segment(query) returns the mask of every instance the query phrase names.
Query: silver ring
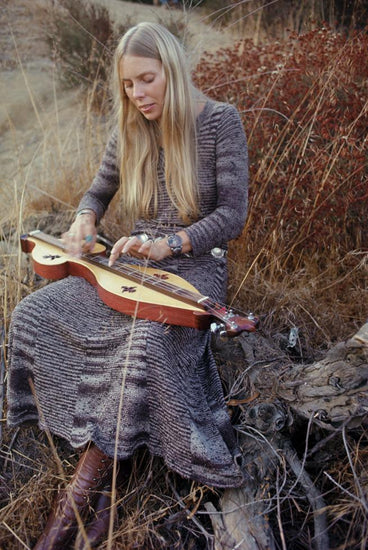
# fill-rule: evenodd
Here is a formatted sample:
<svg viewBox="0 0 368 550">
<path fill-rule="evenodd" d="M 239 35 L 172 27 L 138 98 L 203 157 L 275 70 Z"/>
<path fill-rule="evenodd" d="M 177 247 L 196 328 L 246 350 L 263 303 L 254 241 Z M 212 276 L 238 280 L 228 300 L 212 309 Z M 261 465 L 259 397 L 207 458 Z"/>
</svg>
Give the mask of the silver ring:
<svg viewBox="0 0 368 550">
<path fill-rule="evenodd" d="M 135 235 L 141 243 L 146 243 L 147 241 L 151 241 L 150 237 L 145 233 L 140 233 Z"/>
</svg>

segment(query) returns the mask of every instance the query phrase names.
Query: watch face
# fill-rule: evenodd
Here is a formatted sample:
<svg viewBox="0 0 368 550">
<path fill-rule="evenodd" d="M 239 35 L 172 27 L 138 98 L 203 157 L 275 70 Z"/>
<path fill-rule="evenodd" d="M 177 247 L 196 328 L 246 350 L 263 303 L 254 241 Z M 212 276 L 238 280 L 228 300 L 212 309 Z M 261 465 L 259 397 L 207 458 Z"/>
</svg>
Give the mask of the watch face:
<svg viewBox="0 0 368 550">
<path fill-rule="evenodd" d="M 173 255 L 177 255 L 181 254 L 182 250 L 182 239 L 179 235 L 175 234 L 169 236 L 167 241 L 170 248 L 173 253 Z"/>
<path fill-rule="evenodd" d="M 170 247 L 176 248 L 177 247 L 181 246 L 182 242 L 182 240 L 180 236 L 176 235 L 171 235 L 168 240 Z"/>
</svg>

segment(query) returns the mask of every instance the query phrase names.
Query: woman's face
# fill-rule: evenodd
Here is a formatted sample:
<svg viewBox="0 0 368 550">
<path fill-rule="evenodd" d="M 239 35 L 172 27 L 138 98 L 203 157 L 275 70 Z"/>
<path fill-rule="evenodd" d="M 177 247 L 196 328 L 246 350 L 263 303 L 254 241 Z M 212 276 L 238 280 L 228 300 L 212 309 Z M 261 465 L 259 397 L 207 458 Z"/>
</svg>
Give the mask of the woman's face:
<svg viewBox="0 0 368 550">
<path fill-rule="evenodd" d="M 129 99 L 140 112 L 149 120 L 159 120 L 162 114 L 166 87 L 166 77 L 163 69 L 162 64 L 159 60 L 131 55 L 126 55 L 121 59 L 119 68 L 121 83 L 126 94 Z"/>
</svg>

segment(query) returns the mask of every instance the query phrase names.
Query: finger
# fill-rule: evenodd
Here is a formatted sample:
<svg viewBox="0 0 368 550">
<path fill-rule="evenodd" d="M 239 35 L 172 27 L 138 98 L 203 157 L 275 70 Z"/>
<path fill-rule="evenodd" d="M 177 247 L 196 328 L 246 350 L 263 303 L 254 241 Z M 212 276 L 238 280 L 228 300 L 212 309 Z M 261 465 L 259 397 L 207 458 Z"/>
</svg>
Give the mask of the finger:
<svg viewBox="0 0 368 550">
<path fill-rule="evenodd" d="M 148 240 L 138 248 L 138 252 L 139 254 L 148 255 L 150 254 L 152 250 L 153 242 L 152 240 Z"/>
<path fill-rule="evenodd" d="M 124 254 L 128 253 L 129 251 L 132 247 L 136 247 L 139 242 L 138 238 L 134 236 L 129 236 L 131 237 L 124 237 L 125 241 L 122 248 L 121 253 Z"/>
<path fill-rule="evenodd" d="M 75 257 L 79 257 L 81 256 L 82 248 L 82 244 L 81 239 L 78 232 L 71 229 L 70 231 L 65 234 L 66 239 L 65 242 L 65 246 L 67 253 Z"/>
<path fill-rule="evenodd" d="M 122 245 L 117 244 L 121 241 L 118 241 L 112 248 L 110 253 L 108 265 L 111 267 L 119 257 L 122 253 Z"/>
<path fill-rule="evenodd" d="M 112 248 L 111 252 L 110 253 L 109 266 L 111 266 L 121 254 L 128 254 L 130 249 L 134 244 L 133 240 L 138 240 L 133 236 L 128 237 L 124 236 L 117 241 Z"/>
<path fill-rule="evenodd" d="M 69 230 L 69 231 L 62 234 L 62 240 L 66 242 L 71 242 L 72 240 L 75 236 L 75 232 L 74 232 L 71 230 Z"/>
<path fill-rule="evenodd" d="M 96 238 L 95 235 L 89 234 L 87 234 L 84 238 L 82 245 L 83 252 L 85 252 L 92 251 L 94 247 L 96 242 Z"/>
<path fill-rule="evenodd" d="M 120 254 L 120 252 L 116 249 L 112 249 L 110 253 L 108 265 L 111 267 L 115 262 L 119 256 Z"/>
<path fill-rule="evenodd" d="M 114 244 L 110 252 L 110 257 L 117 258 L 120 253 L 120 252 L 125 241 L 124 238 L 121 238 Z"/>
</svg>

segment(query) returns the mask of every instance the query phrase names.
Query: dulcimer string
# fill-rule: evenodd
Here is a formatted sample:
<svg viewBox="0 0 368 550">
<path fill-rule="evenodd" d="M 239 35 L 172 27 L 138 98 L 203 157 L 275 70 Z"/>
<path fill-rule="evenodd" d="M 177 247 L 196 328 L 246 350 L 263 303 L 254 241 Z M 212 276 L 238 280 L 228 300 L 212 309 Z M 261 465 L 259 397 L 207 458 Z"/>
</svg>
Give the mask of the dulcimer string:
<svg viewBox="0 0 368 550">
<path fill-rule="evenodd" d="M 101 268 L 116 274 L 121 274 L 132 281 L 144 286 L 157 290 L 161 293 L 178 299 L 186 303 L 197 307 L 201 307 L 206 311 L 213 314 L 219 319 L 227 323 L 229 322 L 229 311 L 224 304 L 214 301 L 208 297 L 185 289 L 144 272 L 136 268 L 121 262 L 116 263 L 114 267 L 108 265 L 108 257 L 101 255 L 95 255 L 91 253 L 81 255 L 80 259 L 87 263 Z M 38 230 L 29 233 L 30 237 L 37 239 L 41 241 L 57 247 L 65 252 L 66 247 L 61 240 L 46 234 Z M 235 310 L 231 310 L 232 316 Z"/>
</svg>

